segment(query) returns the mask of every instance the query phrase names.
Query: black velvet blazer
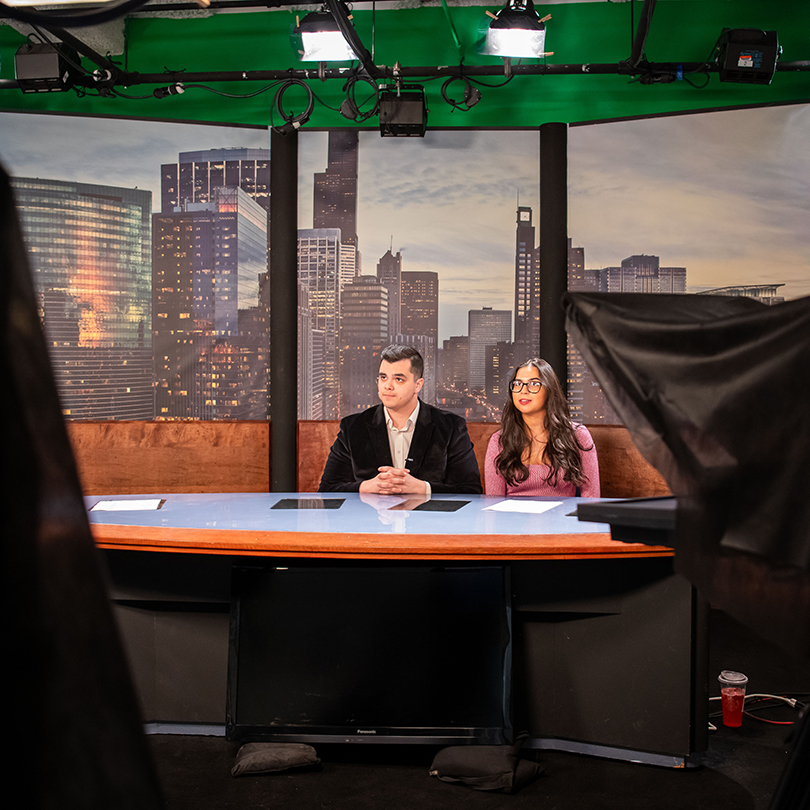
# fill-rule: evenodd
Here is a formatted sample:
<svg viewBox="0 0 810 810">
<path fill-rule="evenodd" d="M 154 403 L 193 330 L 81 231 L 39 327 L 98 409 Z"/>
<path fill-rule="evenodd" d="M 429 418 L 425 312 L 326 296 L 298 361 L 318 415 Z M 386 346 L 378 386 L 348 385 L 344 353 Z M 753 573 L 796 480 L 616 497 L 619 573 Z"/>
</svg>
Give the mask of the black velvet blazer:
<svg viewBox="0 0 810 810">
<path fill-rule="evenodd" d="M 481 494 L 482 490 L 478 465 L 467 429 L 465 420 L 461 417 L 420 402 L 420 407 L 406 466 L 413 477 L 429 482 L 433 493 Z M 392 462 L 385 420 L 384 407 L 380 404 L 363 412 L 346 417 L 341 421 L 339 433 L 330 451 L 319 486 L 320 492 L 358 491 L 361 482 L 376 477 L 379 466 L 391 466 Z"/>
</svg>

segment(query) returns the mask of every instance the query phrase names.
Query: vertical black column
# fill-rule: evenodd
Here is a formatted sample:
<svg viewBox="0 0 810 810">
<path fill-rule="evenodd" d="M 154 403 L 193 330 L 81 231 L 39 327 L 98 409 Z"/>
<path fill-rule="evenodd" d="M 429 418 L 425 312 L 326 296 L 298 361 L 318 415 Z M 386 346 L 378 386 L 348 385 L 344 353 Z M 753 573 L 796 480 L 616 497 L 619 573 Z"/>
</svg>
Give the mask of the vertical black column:
<svg viewBox="0 0 810 810">
<path fill-rule="evenodd" d="M 271 137 L 270 261 L 270 367 L 269 371 L 271 404 L 270 409 L 270 471 L 271 491 L 280 492 L 296 491 L 297 449 L 297 236 L 298 131 L 283 136 L 273 131 Z"/>
<path fill-rule="evenodd" d="M 565 318 L 561 300 L 567 288 L 567 125 L 563 123 L 548 123 L 540 126 L 540 231 L 539 235 L 540 257 L 540 354 L 554 369 L 565 391 L 567 387 L 567 344 L 565 328 Z"/>
</svg>

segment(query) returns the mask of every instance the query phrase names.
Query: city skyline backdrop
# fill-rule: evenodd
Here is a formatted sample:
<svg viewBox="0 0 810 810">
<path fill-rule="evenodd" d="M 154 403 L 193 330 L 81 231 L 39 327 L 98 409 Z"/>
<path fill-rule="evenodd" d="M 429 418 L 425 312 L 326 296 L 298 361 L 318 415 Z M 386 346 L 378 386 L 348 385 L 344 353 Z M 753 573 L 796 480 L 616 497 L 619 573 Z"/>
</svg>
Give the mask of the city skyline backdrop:
<svg viewBox="0 0 810 810">
<path fill-rule="evenodd" d="M 585 247 L 585 267 L 615 266 L 628 256 L 643 253 L 659 255 L 663 264 L 687 267 L 690 290 L 740 284 L 785 283 L 780 292 L 787 299 L 810 294 L 810 104 L 622 122 L 569 128 L 569 232 L 574 244 Z M 468 312 L 482 300 L 495 308 L 513 308 L 514 216 L 519 201 L 539 215 L 539 131 L 429 131 L 424 139 L 381 139 L 378 133 L 361 131 L 358 170 L 358 239 L 364 273 L 374 274 L 377 262 L 389 247 L 402 252 L 404 270 L 438 271 L 440 279 L 439 341 L 465 332 Z M 1 113 L 0 160 L 13 175 L 78 181 L 152 190 L 154 211 L 160 208 L 160 164 L 175 160 L 179 152 L 225 147 L 269 148 L 269 131 L 257 128 Z M 312 175 L 325 169 L 327 132 L 302 131 L 299 152 L 299 228 L 312 227 Z"/>
<path fill-rule="evenodd" d="M 45 319 L 67 395 L 80 418 L 92 418 L 92 405 L 78 405 L 92 366 L 101 418 L 119 418 L 115 397 L 134 403 L 126 370 L 154 355 L 152 383 L 138 371 L 138 409 L 146 408 L 144 382 L 154 390 L 154 415 L 164 418 L 261 418 L 266 411 L 267 333 L 266 261 L 270 139 L 268 130 L 93 119 L 93 139 L 77 140 L 77 128 L 90 120 L 4 114 L 0 152 L 17 184 Z M 334 418 L 376 403 L 372 366 L 386 341 L 413 342 L 427 359 L 425 396 L 472 418 L 498 419 L 510 365 L 535 352 L 539 341 L 539 131 L 439 131 L 420 139 L 380 139 L 378 132 L 302 132 L 299 145 L 299 418 Z M 732 285 L 779 285 L 764 295 L 789 298 L 809 290 L 807 218 L 810 138 L 796 128 L 807 122 L 807 106 L 772 110 L 705 114 L 684 119 L 658 119 L 569 130 L 569 282 L 573 289 L 693 292 Z M 569 397 L 574 417 L 600 421 L 614 418 L 576 351 L 569 347 Z M 152 299 L 134 302 L 141 319 L 110 306 L 109 286 L 117 268 L 144 276 Z M 143 262 L 127 259 L 123 245 L 142 240 L 132 215 L 121 210 L 110 223 L 124 241 L 94 223 L 131 197 L 143 217 L 154 215 Z M 117 342 L 114 323 L 120 321 L 137 339 Z M 90 365 L 84 372 L 69 371 L 82 356 Z M 22 133 L 35 120 L 38 127 L 34 139 Z"/>
</svg>

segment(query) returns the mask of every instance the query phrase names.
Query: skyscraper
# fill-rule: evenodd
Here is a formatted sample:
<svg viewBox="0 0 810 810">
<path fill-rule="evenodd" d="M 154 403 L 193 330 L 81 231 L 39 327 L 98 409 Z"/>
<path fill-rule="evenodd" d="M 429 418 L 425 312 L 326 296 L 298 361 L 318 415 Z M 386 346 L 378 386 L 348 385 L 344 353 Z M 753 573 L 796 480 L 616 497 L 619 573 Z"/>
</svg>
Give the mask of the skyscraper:
<svg viewBox="0 0 810 810">
<path fill-rule="evenodd" d="M 609 267 L 599 270 L 600 282 L 600 291 L 607 292 L 669 293 L 684 293 L 686 288 L 686 269 L 682 267 L 660 267 L 659 257 L 641 254 L 628 257 L 622 261 L 620 267 Z"/>
<path fill-rule="evenodd" d="M 259 296 L 257 305 L 239 311 L 239 340 L 247 355 L 248 365 L 246 372 L 250 380 L 249 407 L 250 419 L 266 419 L 269 412 L 268 376 L 270 347 L 269 342 L 269 280 L 266 273 L 260 275 L 259 284 Z"/>
<path fill-rule="evenodd" d="M 359 137 L 357 130 L 330 130 L 328 138 L 328 159 L 326 171 L 314 175 L 313 229 L 339 229 L 341 233 L 341 244 L 352 249 L 346 254 L 349 261 L 354 260 L 355 274 L 359 269 L 359 264 L 357 232 L 357 194 Z"/>
<path fill-rule="evenodd" d="M 297 284 L 297 332 L 298 336 L 297 349 L 297 419 L 311 419 L 312 409 L 312 401 L 311 378 L 312 374 L 311 317 L 308 301 L 308 292 L 299 280 Z"/>
<path fill-rule="evenodd" d="M 341 284 L 340 272 L 341 230 L 333 229 L 299 229 L 298 234 L 298 279 L 307 292 L 312 328 L 323 333 L 322 364 L 323 369 L 321 403 L 313 401 L 313 408 L 319 408 L 323 419 L 334 419 L 339 417 L 340 369 L 339 334 L 340 328 Z"/>
<path fill-rule="evenodd" d="M 443 342 L 442 361 L 442 381 L 444 385 L 457 391 L 464 391 L 467 387 L 469 359 L 469 338 L 466 334 L 462 336 L 452 336 Z"/>
<path fill-rule="evenodd" d="M 422 334 L 399 334 L 392 337 L 395 343 L 412 346 L 419 351 L 424 361 L 423 377 L 424 381 L 423 386 L 419 394 L 419 398 L 431 405 L 436 404 L 436 379 L 437 357 L 437 347 L 433 338 Z"/>
<path fill-rule="evenodd" d="M 393 339 L 393 336 L 401 332 L 401 320 L 400 315 L 402 279 L 402 258 L 400 250 L 394 255 L 390 248 L 380 259 L 377 265 L 377 278 L 388 290 L 389 311 L 388 315 L 389 329 L 389 338 Z"/>
<path fill-rule="evenodd" d="M 431 271 L 401 271 L 400 325 L 402 334 L 424 335 L 436 342 L 438 338 L 438 312 L 439 290 L 438 273 Z"/>
<path fill-rule="evenodd" d="M 468 386 L 470 390 L 484 391 L 486 382 L 486 346 L 492 346 L 503 341 L 510 341 L 512 328 L 512 313 L 508 310 L 494 310 L 490 307 L 485 307 L 480 310 L 469 310 L 468 315 L 469 349 Z"/>
<path fill-rule="evenodd" d="M 298 419 L 323 419 L 323 363 L 324 331 L 312 327 L 313 318 L 309 303 L 309 295 L 305 286 L 299 280 L 298 285 L 298 312 L 297 322 L 298 344 L 297 372 L 298 382 Z"/>
<path fill-rule="evenodd" d="M 569 237 L 567 241 L 567 289 L 572 291 L 576 290 L 591 289 L 588 280 L 586 276 L 584 254 L 584 247 L 573 246 L 572 239 Z"/>
<path fill-rule="evenodd" d="M 423 357 L 425 365 L 425 382 L 421 395 L 423 400 L 432 405 L 435 401 L 435 373 L 437 360 L 439 287 L 438 274 L 432 271 L 401 271 L 400 332 L 393 338 L 398 342 L 413 345 L 419 350 Z"/>
<path fill-rule="evenodd" d="M 389 339 L 388 315 L 389 311 L 388 290 L 375 276 L 359 276 L 344 286 L 341 295 L 341 337 L 343 390 L 341 416 L 365 410 L 378 402 L 376 379 L 380 362 L 380 352 Z"/>
<path fill-rule="evenodd" d="M 486 355 L 485 370 L 485 389 L 486 397 L 490 405 L 502 409 L 503 405 L 508 394 L 508 384 L 513 368 L 517 362 L 521 362 L 524 358 L 515 356 L 515 345 L 510 341 L 500 341 L 494 344 L 486 346 L 485 351 Z"/>
<path fill-rule="evenodd" d="M 514 339 L 520 353 L 533 356 L 539 345 L 539 254 L 535 247 L 535 229 L 532 223 L 532 208 L 518 206 L 517 217 L 515 263 L 515 334 Z"/>
<path fill-rule="evenodd" d="M 219 187 L 238 187 L 254 199 L 268 213 L 270 208 L 270 149 L 263 149 L 238 147 L 186 152 L 180 153 L 178 163 L 161 165 L 161 209 L 165 214 L 184 203 L 213 202 L 214 190 Z"/>
<path fill-rule="evenodd" d="M 606 292 L 684 293 L 686 285 L 686 269 L 681 267 L 660 267 L 659 257 L 640 254 L 623 259 L 621 266 L 596 269 L 585 269 L 584 248 L 572 246 L 570 237 L 568 243 L 568 289 L 574 291 L 592 290 Z M 574 421 L 593 423 L 615 423 L 619 420 L 598 383 L 584 362 L 582 356 L 569 338 L 567 355 L 568 365 L 568 399 L 571 416 Z"/>
<path fill-rule="evenodd" d="M 161 209 L 163 214 L 174 214 L 182 211 L 191 212 L 195 204 L 217 204 L 217 189 L 240 189 L 264 210 L 265 256 L 261 282 L 264 293 L 250 303 L 243 300 L 239 302 L 239 341 L 246 365 L 245 380 L 250 390 L 239 395 L 239 399 L 248 398 L 249 405 L 242 401 L 236 412 L 243 413 L 246 406 L 251 418 L 267 418 L 269 401 L 267 388 L 269 351 L 269 299 L 267 279 L 267 235 L 269 231 L 270 187 L 270 149 L 229 147 L 215 149 L 181 152 L 177 162 L 161 165 Z M 195 407 L 209 414 L 217 411 L 223 419 L 228 410 L 206 406 L 203 400 L 211 401 L 217 397 L 205 397 Z M 188 364 L 199 363 L 202 359 L 202 346 L 196 345 L 196 359 L 188 358 Z M 220 310 L 224 312 L 224 300 L 220 300 Z M 250 279 L 250 284 L 242 286 L 243 292 L 253 283 Z M 207 386 L 202 377 L 200 385 Z"/>
<path fill-rule="evenodd" d="M 64 412 L 72 419 L 149 419 L 153 417 L 150 284 L 149 267 L 151 192 L 78 182 L 17 177 L 11 179 L 28 251 L 47 342 Z"/>
<path fill-rule="evenodd" d="M 250 414 L 252 382 L 244 367 L 253 367 L 249 359 L 250 345 L 241 340 L 240 320 L 259 304 L 259 279 L 266 271 L 267 213 L 239 187 L 217 187 L 210 202 L 186 203 L 154 216 L 153 287 L 156 405 L 158 418 L 264 418 L 264 414 Z M 253 327 L 256 316 L 247 318 Z"/>
<path fill-rule="evenodd" d="M 582 354 L 574 345 L 569 335 L 567 341 L 567 397 L 571 418 L 576 422 L 588 421 L 596 421 L 591 394 L 591 390 L 596 384 L 591 373 L 586 366 Z M 568 237 L 568 290 L 572 291 L 599 290 L 599 275 L 585 269 L 584 247 L 573 246 L 571 237 Z M 590 407 L 586 415 L 586 396 Z"/>
</svg>

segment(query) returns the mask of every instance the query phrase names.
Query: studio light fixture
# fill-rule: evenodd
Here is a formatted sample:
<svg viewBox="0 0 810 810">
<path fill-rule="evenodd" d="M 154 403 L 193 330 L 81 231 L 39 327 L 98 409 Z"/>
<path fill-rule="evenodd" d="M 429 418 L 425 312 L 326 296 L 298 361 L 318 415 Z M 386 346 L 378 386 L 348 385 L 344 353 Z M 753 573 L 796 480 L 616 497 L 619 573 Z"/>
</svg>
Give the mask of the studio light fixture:
<svg viewBox="0 0 810 810">
<path fill-rule="evenodd" d="M 770 84 L 781 52 L 776 31 L 766 31 L 755 29 L 724 29 L 719 40 L 719 51 L 717 59 L 719 79 L 723 82 L 732 82 L 750 84 Z"/>
<path fill-rule="evenodd" d="M 532 0 L 507 0 L 506 5 L 496 14 L 486 11 L 492 19 L 487 30 L 482 50 L 484 54 L 506 58 L 539 57 L 545 56 L 545 23 L 551 15 L 541 19 L 535 10 Z"/>
<path fill-rule="evenodd" d="M 318 62 L 354 60 L 358 58 L 341 31 L 339 26 L 328 6 L 324 4 L 320 11 L 308 13 L 299 23 L 296 17 L 296 27 L 293 30 L 293 45 L 302 61 L 314 61 Z"/>
<path fill-rule="evenodd" d="M 402 85 L 395 88 L 381 89 L 379 96 L 379 116 L 381 137 L 424 137 L 427 124 L 427 109 L 424 90 L 420 85 Z"/>
<path fill-rule="evenodd" d="M 75 67 L 80 61 L 77 51 L 62 44 L 59 50 L 54 45 L 46 43 L 27 43 L 19 48 L 15 56 L 15 74 L 19 87 L 23 93 L 66 91 L 72 87 L 79 72 Z"/>
</svg>

